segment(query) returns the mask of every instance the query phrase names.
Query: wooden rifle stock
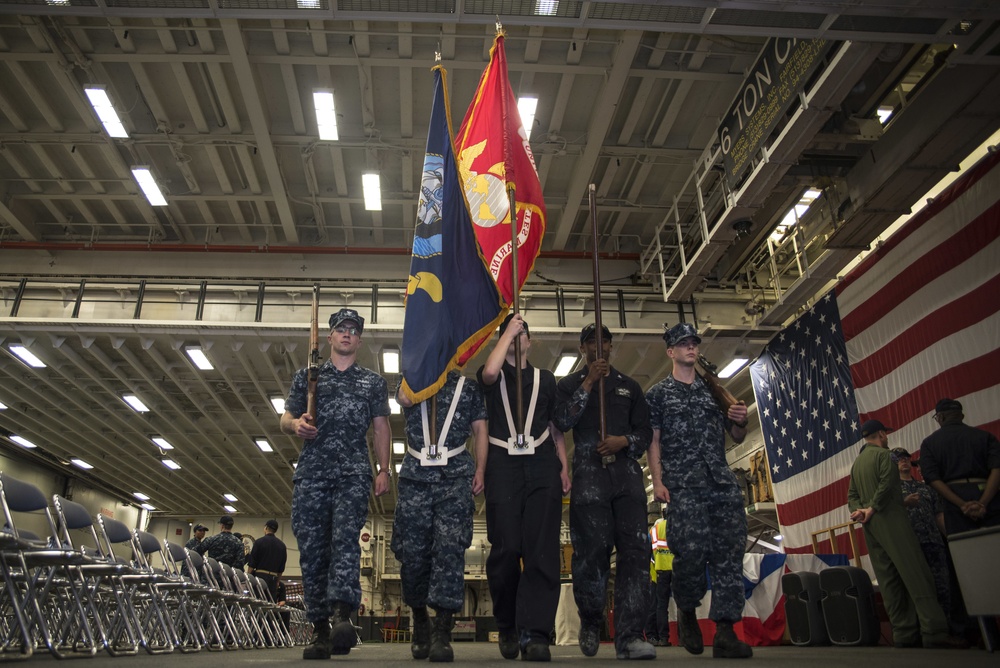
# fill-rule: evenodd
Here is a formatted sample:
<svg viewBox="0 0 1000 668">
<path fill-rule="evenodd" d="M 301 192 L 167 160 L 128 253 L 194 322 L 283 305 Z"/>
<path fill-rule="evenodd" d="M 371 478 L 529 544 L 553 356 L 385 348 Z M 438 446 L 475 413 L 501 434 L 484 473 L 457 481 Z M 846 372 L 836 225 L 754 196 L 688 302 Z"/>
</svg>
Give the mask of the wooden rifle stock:
<svg viewBox="0 0 1000 668">
<path fill-rule="evenodd" d="M 311 323 L 309 349 L 309 361 L 307 373 L 308 383 L 307 413 L 312 417 L 312 423 L 315 424 L 316 418 L 317 403 L 316 398 L 320 364 L 319 355 L 318 313 L 319 303 L 319 284 L 313 286 L 311 310 Z"/>
<path fill-rule="evenodd" d="M 699 374 L 705 382 L 714 398 L 724 414 L 727 414 L 730 407 L 737 404 L 742 403 L 722 385 L 717 375 L 717 367 L 709 361 L 702 355 L 699 355 L 698 360 L 699 365 L 704 369 L 704 373 Z"/>
</svg>

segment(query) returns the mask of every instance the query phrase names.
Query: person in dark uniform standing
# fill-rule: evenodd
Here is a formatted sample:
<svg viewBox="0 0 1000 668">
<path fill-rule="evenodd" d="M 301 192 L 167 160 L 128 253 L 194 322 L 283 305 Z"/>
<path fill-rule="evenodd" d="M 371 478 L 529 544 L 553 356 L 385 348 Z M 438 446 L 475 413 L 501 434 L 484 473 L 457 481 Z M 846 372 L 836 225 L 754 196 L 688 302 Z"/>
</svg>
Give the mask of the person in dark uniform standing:
<svg viewBox="0 0 1000 668">
<path fill-rule="evenodd" d="M 924 478 L 947 502 L 944 509 L 947 534 L 1000 525 L 1000 496 L 996 493 L 1000 487 L 1000 441 L 991 433 L 965 424 L 962 403 L 948 398 L 937 401 L 934 418 L 940 425 L 939 430 L 924 440 L 920 449 L 921 470 Z"/>
<path fill-rule="evenodd" d="M 587 656 L 595 656 L 599 646 L 599 632 L 604 613 L 612 550 L 617 553 L 614 593 L 616 657 L 620 659 L 651 659 L 656 657 L 655 648 L 644 639 L 650 546 L 647 532 L 646 495 L 640 459 L 648 448 L 651 437 L 648 407 L 639 384 L 612 367 L 608 360 L 612 348 L 610 331 L 602 326 L 603 351 L 599 359 L 595 324 L 583 328 L 580 335 L 580 351 L 587 361 L 586 368 L 559 380 L 554 423 L 563 432 L 572 429 L 575 446 L 573 460 L 573 493 L 570 504 L 570 530 L 573 547 L 572 566 L 573 590 L 581 621 L 579 640 L 581 651 Z M 606 412 L 606 438 L 601 438 L 598 384 L 603 377 Z"/>
<path fill-rule="evenodd" d="M 219 521 L 220 533 L 216 534 L 205 539 L 194 548 L 195 551 L 204 556 L 212 557 L 221 563 L 225 563 L 237 570 L 243 570 L 245 561 L 245 550 L 242 540 L 232 533 L 234 522 L 232 515 L 226 515 L 221 517 Z"/>
<path fill-rule="evenodd" d="M 464 575 L 465 553 L 471 544 L 473 532 L 474 496 L 483 490 L 483 475 L 466 446 L 469 436 L 474 435 L 478 460 L 485 460 L 488 446 L 487 416 L 482 391 L 478 383 L 452 370 L 436 396 L 436 412 L 431 409 L 429 399 L 415 405 L 401 390 L 397 390 L 397 400 L 404 409 L 408 448 L 400 469 L 391 547 L 400 563 L 403 601 L 413 609 L 413 631 L 411 650 L 412 658 L 443 662 L 453 661 L 454 655 L 450 642 L 454 614 L 460 610 L 464 601 Z M 436 611 L 432 629 L 427 609 L 428 605 Z M 432 436 L 430 428 L 431 413 L 437 416 Z"/>
<path fill-rule="evenodd" d="M 365 320 L 353 309 L 343 308 L 330 317 L 330 358 L 320 367 L 316 393 L 317 416 L 308 415 L 308 371 L 302 368 L 295 374 L 280 422 L 282 432 L 305 440 L 293 478 L 292 529 L 298 543 L 307 617 L 315 629 L 310 643 L 303 651 L 303 659 L 327 659 L 333 654 L 347 654 L 358 638 L 349 616 L 361 603 L 359 534 L 367 516 L 372 477 L 366 435 L 370 424 L 374 430 L 373 446 L 379 469 L 374 479 L 375 496 L 388 492 L 391 436 L 387 383 L 381 376 L 356 364 Z"/>
<path fill-rule="evenodd" d="M 277 585 L 285 569 L 287 557 L 287 547 L 276 535 L 279 525 L 275 519 L 270 519 L 265 522 L 263 536 L 255 541 L 247 561 L 249 573 L 261 578 L 266 584 L 273 600 L 277 600 Z"/>
<path fill-rule="evenodd" d="M 486 500 L 487 530 L 491 548 L 486 567 L 499 635 L 499 648 L 504 658 L 515 659 L 521 652 L 526 660 L 550 661 L 549 641 L 558 604 L 560 577 L 560 529 L 562 506 L 561 495 L 570 490 L 565 451 L 561 436 L 555 439 L 550 421 L 555 406 L 556 384 L 552 372 L 533 367 L 526 359 L 531 343 L 527 325 L 519 314 L 511 314 L 501 323 L 499 341 L 477 374 L 486 399 L 490 446 L 483 471 Z M 517 397 L 514 338 L 520 336 L 524 425 L 523 442 L 519 442 L 515 422 Z"/>
<path fill-rule="evenodd" d="M 867 420 L 860 429 L 865 444 L 852 466 L 848 491 L 848 507 L 851 512 L 851 520 L 862 523 L 872 565 L 892 628 L 894 645 L 898 647 L 913 647 L 922 644 L 927 648 L 958 648 L 966 645 L 948 635 L 948 625 L 945 614 L 937 600 L 933 578 L 910 522 L 904 505 L 898 470 L 888 450 L 888 432 L 892 430 L 877 420 Z"/>
<path fill-rule="evenodd" d="M 704 642 L 695 611 L 707 591 L 706 565 L 712 580 L 712 596 L 709 616 L 716 624 L 712 656 L 719 658 L 750 658 L 752 649 L 736 636 L 733 625 L 741 620 L 745 600 L 742 568 L 747 532 L 747 522 L 741 491 L 725 457 L 725 433 L 739 443 L 746 437 L 747 407 L 741 404 L 733 405 L 725 415 L 705 383 L 695 370 L 701 339 L 692 323 L 678 323 L 664 334 L 668 357 L 674 362 L 671 374 L 647 392 L 653 435 L 648 458 L 655 499 L 668 504 L 669 537 L 673 560 L 672 591 L 678 610 L 678 639 L 690 654 L 702 654 Z"/>
</svg>

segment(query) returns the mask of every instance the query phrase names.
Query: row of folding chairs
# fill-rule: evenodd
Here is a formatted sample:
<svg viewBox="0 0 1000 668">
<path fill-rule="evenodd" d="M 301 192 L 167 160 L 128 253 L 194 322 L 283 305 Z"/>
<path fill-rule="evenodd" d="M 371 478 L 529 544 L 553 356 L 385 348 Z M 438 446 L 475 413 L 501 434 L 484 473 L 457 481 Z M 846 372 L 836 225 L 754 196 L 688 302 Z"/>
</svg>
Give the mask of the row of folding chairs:
<svg viewBox="0 0 1000 668">
<path fill-rule="evenodd" d="M 51 508 L 44 494 L 34 486 L 0 472 L 0 497 L 5 523 L 0 530 L 0 569 L 5 583 L 0 598 L 0 659 L 28 658 L 37 650 L 47 650 L 57 658 L 94 655 L 103 650 L 112 656 L 130 656 L 142 651 L 152 654 L 292 646 L 306 642 L 309 626 L 303 611 L 276 604 L 263 580 L 175 544 L 102 515 L 91 516 L 83 506 L 55 494 Z M 27 513 L 41 517 L 48 531 L 47 539 L 16 527 L 16 516 Z"/>
</svg>

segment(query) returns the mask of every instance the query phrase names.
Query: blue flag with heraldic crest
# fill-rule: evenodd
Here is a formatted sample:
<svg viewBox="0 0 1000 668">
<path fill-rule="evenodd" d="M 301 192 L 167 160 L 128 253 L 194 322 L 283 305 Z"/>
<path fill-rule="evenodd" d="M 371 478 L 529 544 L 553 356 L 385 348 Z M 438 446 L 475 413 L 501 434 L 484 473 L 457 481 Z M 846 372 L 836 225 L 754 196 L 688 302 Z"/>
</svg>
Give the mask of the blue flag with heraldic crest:
<svg viewBox="0 0 1000 668">
<path fill-rule="evenodd" d="M 462 366 L 492 334 L 506 310 L 477 242 L 455 159 L 447 94 L 446 73 L 437 65 L 434 71 L 434 96 L 425 155 L 406 295 L 401 356 L 402 390 L 411 401 L 418 402 L 433 396 L 445 382 L 448 371 Z"/>
</svg>

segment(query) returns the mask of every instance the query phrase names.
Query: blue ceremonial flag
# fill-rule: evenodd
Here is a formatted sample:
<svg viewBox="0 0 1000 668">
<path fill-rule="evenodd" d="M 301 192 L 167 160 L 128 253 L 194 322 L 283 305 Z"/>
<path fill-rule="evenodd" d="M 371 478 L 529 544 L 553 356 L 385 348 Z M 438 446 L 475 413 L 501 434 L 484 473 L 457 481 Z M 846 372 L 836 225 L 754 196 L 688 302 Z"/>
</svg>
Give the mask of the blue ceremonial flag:
<svg viewBox="0 0 1000 668">
<path fill-rule="evenodd" d="M 445 73 L 439 65 L 434 71 L 434 95 L 423 169 L 405 308 L 401 357 L 404 394 L 415 403 L 430 398 L 444 384 L 448 371 L 462 366 L 492 334 L 507 310 L 480 251 L 455 159 Z"/>
</svg>

